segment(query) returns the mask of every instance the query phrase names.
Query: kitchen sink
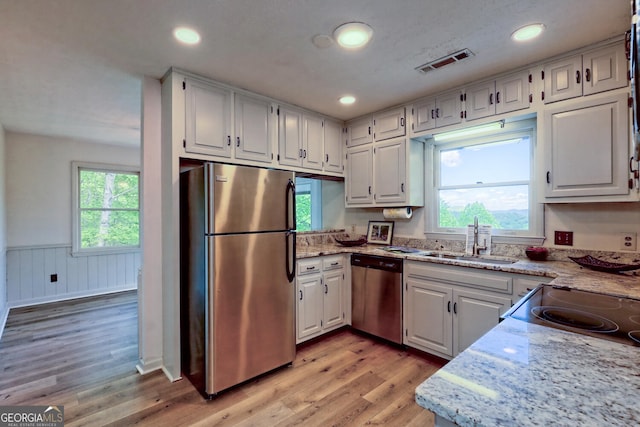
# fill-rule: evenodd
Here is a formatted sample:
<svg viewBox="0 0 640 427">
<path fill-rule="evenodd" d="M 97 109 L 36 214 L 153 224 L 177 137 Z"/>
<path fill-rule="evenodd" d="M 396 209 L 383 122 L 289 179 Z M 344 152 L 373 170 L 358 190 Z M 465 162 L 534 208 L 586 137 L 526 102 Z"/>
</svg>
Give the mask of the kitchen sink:
<svg viewBox="0 0 640 427">
<path fill-rule="evenodd" d="M 432 252 L 424 252 L 415 255 L 436 258 L 464 261 L 480 263 L 491 264 L 512 264 L 518 261 L 517 260 L 509 259 L 478 256 L 465 255 L 444 253 Z"/>
</svg>

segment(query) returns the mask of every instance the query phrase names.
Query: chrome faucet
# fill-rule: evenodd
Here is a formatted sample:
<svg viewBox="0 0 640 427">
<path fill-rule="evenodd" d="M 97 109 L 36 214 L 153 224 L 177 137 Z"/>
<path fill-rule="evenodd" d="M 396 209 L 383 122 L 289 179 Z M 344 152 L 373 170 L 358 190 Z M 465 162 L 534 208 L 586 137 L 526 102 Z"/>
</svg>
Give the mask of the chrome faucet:
<svg viewBox="0 0 640 427">
<path fill-rule="evenodd" d="M 478 240 L 478 234 L 479 236 L 478 229 L 478 217 L 474 216 L 473 234 L 474 238 L 473 247 L 473 256 L 478 256 L 480 255 L 480 251 L 483 251 L 487 249 L 486 243 L 486 239 L 484 239 L 484 246 L 480 246 Z"/>
</svg>

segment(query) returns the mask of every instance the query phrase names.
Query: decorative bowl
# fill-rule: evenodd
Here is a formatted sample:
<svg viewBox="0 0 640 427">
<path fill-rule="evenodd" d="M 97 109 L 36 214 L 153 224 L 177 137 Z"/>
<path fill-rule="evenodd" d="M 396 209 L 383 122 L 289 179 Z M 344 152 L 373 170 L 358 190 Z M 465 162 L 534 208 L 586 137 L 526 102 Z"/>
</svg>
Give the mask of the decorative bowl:
<svg viewBox="0 0 640 427">
<path fill-rule="evenodd" d="M 363 237 L 360 238 L 352 240 L 346 240 L 348 239 L 343 240 L 336 238 L 335 239 L 336 242 L 341 245 L 350 247 L 353 246 L 359 246 L 363 245 L 367 243 L 367 239 Z"/>
<path fill-rule="evenodd" d="M 531 260 L 538 261 L 545 261 L 547 258 L 549 253 L 547 249 L 543 247 L 527 247 L 525 251 L 526 256 Z"/>
</svg>

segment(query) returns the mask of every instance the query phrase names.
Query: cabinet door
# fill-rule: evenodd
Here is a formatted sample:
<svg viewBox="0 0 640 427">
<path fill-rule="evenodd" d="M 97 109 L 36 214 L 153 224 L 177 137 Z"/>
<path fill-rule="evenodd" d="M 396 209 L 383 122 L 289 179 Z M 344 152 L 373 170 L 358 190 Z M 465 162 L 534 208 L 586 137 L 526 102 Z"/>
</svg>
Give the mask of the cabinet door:
<svg viewBox="0 0 640 427">
<path fill-rule="evenodd" d="M 272 159 L 271 138 L 271 132 L 274 125 L 273 120 L 273 106 L 267 101 L 236 94 L 235 99 L 235 132 L 236 158 L 270 163 Z"/>
<path fill-rule="evenodd" d="M 208 154 L 227 158 L 231 157 L 231 91 L 189 79 L 185 79 L 186 136 L 185 151 L 193 153 Z"/>
<path fill-rule="evenodd" d="M 394 109 L 374 114 L 373 119 L 373 123 L 374 133 L 373 137 L 374 141 L 379 141 L 401 136 L 405 136 L 405 111 L 404 107 Z"/>
<path fill-rule="evenodd" d="M 522 109 L 529 108 L 529 83 L 529 77 L 530 75 L 528 71 L 518 73 L 504 77 L 496 80 L 496 94 L 495 98 L 496 102 L 496 114 L 501 114 Z"/>
<path fill-rule="evenodd" d="M 302 112 L 295 110 L 280 106 L 278 109 L 278 131 L 279 149 L 278 160 L 281 165 L 298 166 L 302 165 L 303 149 Z"/>
<path fill-rule="evenodd" d="M 438 127 L 461 123 L 462 119 L 461 114 L 461 94 L 458 90 L 450 93 L 441 95 L 436 98 L 436 108 L 435 112 L 436 122 L 436 126 Z"/>
<path fill-rule="evenodd" d="M 544 118 L 546 149 L 546 197 L 602 196 L 628 194 L 627 171 L 628 155 L 628 126 L 627 93 L 595 99 L 586 98 L 576 106 L 547 109 Z"/>
<path fill-rule="evenodd" d="M 619 43 L 613 46 L 608 46 L 583 55 L 584 78 L 583 87 L 583 94 L 586 95 L 614 89 L 624 87 L 628 85 L 627 74 L 627 66 L 628 62 L 626 59 L 624 43 Z"/>
<path fill-rule="evenodd" d="M 425 351 L 435 351 L 443 355 L 452 356 L 452 313 L 451 309 L 452 303 L 452 291 L 451 287 L 420 279 L 408 278 L 405 291 L 405 336 L 406 344 Z"/>
<path fill-rule="evenodd" d="M 324 125 L 324 151 L 325 155 L 324 164 L 324 171 L 342 173 L 344 172 L 343 163 L 343 155 L 342 151 L 343 143 L 343 139 L 342 124 L 329 120 L 325 120 Z"/>
<path fill-rule="evenodd" d="M 303 117 L 303 147 L 302 166 L 309 169 L 322 170 L 324 153 L 324 121 L 321 117 L 304 114 Z"/>
<path fill-rule="evenodd" d="M 552 63 L 544 65 L 544 102 L 549 103 L 580 96 L 582 95 L 582 55 L 572 56 Z"/>
<path fill-rule="evenodd" d="M 467 89 L 465 95 L 465 116 L 467 120 L 472 120 L 489 116 L 496 114 L 496 103 L 495 85 L 494 81 L 491 81 L 472 86 Z"/>
<path fill-rule="evenodd" d="M 435 114 L 436 102 L 435 98 L 428 98 L 414 103 L 412 109 L 412 128 L 413 132 L 418 132 L 428 130 L 435 128 Z"/>
<path fill-rule="evenodd" d="M 370 143 L 372 142 L 372 120 L 370 116 L 347 123 L 348 136 L 347 145 L 349 147 Z"/>
<path fill-rule="evenodd" d="M 297 278 L 297 307 L 297 343 L 303 339 L 320 333 L 322 329 L 322 318 L 323 314 L 322 310 L 323 298 L 321 279 L 321 274 L 313 274 L 315 275 L 304 276 Z"/>
<path fill-rule="evenodd" d="M 406 141 L 404 137 L 375 144 L 374 149 L 374 200 L 378 203 L 402 203 L 406 201 L 406 146 Z"/>
<path fill-rule="evenodd" d="M 453 289 L 453 299 L 454 303 L 453 308 L 454 351 L 453 355 L 454 357 L 472 344 L 483 335 L 499 323 L 500 315 L 504 314 L 511 306 L 511 299 L 472 291 L 457 289 Z"/>
<path fill-rule="evenodd" d="M 352 205 L 369 204 L 373 202 L 373 150 L 371 145 L 347 149 L 347 164 L 345 180 L 346 188 L 346 206 Z"/>
<path fill-rule="evenodd" d="M 323 318 L 323 326 L 325 330 L 329 328 L 334 328 L 343 324 L 344 320 L 343 289 L 343 284 L 344 270 L 342 269 L 325 272 L 323 277 L 324 293 Z"/>
</svg>

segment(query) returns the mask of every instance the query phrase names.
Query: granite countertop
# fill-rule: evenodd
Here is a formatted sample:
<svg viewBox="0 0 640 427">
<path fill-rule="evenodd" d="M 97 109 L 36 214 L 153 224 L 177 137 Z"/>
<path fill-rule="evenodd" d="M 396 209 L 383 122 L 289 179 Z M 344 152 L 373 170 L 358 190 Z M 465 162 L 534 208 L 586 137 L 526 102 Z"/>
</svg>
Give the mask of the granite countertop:
<svg viewBox="0 0 640 427">
<path fill-rule="evenodd" d="M 416 388 L 416 402 L 437 415 L 460 426 L 625 426 L 640 425 L 640 348 L 507 318 Z"/>
<path fill-rule="evenodd" d="M 640 425 L 640 348 L 507 318 L 416 388 L 416 403 L 435 413 L 438 417 L 461 426 L 621 426 Z M 512 264 L 483 264 L 451 259 L 429 258 L 408 254 L 387 253 L 378 246 L 344 247 L 332 244 L 297 247 L 298 258 L 344 253 L 362 253 L 443 264 L 528 275 L 553 277 L 551 284 L 640 299 L 640 277 L 632 273 L 614 274 L 595 271 L 584 268 L 571 261 L 551 261 L 537 262 L 521 259 Z"/>
</svg>

